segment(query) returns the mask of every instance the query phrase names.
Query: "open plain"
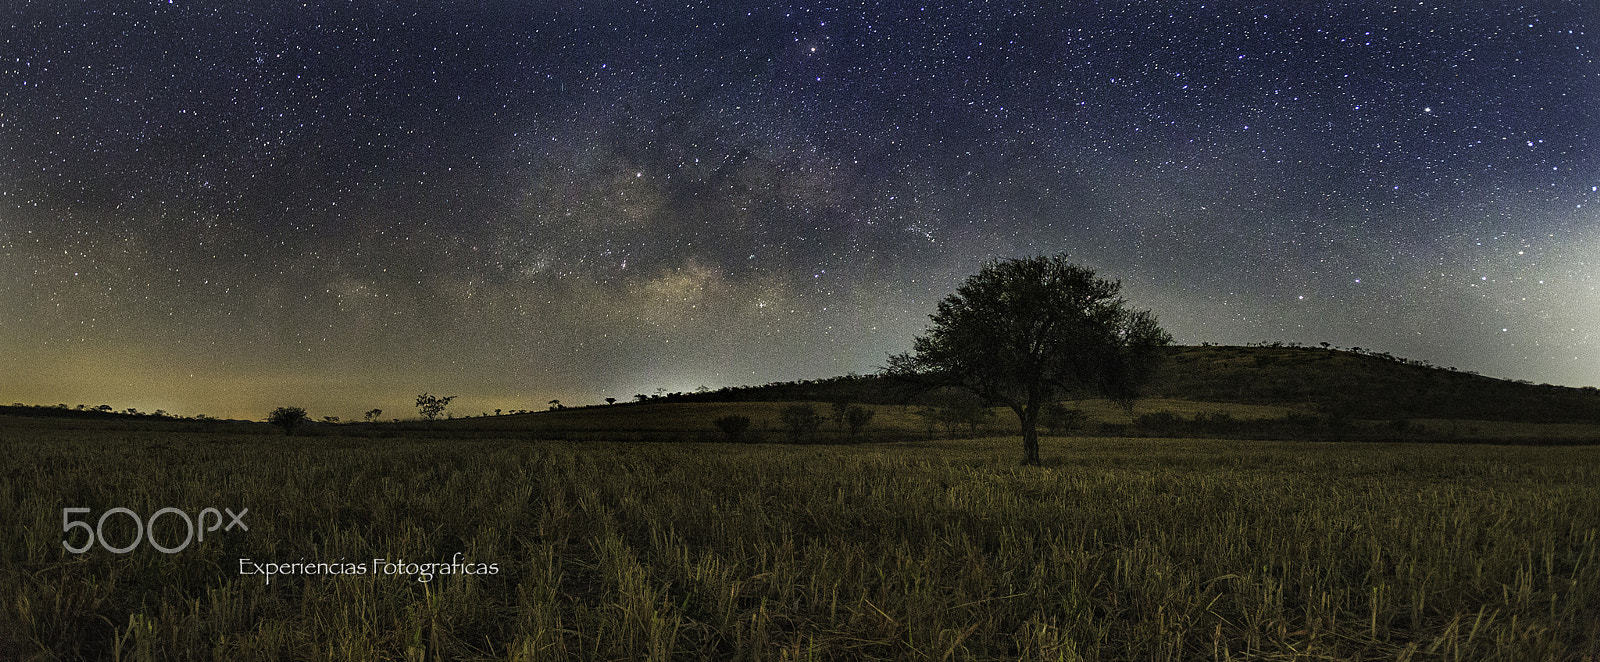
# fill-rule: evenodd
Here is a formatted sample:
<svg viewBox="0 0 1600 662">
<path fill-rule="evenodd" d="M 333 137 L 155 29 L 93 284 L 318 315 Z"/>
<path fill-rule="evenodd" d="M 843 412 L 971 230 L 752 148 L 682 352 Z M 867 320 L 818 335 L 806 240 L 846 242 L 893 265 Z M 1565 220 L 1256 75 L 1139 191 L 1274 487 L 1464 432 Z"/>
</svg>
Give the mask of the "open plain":
<svg viewBox="0 0 1600 662">
<path fill-rule="evenodd" d="M 0 429 L 0 506 L 19 532 L 0 541 L 0 659 L 536 659 L 1517 660 L 1589 660 L 1600 650 L 1600 447 L 1433 443 L 1327 442 L 1141 437 L 1046 437 L 1043 468 L 1018 467 L 1015 436 L 846 444 L 554 441 L 447 420 L 431 431 L 371 428 L 361 434 L 304 436 L 197 431 L 183 424 L 97 425 L 7 417 Z M 243 529 L 217 530 L 171 554 L 186 535 L 183 516 L 150 517 L 168 507 L 192 516 L 209 507 L 243 514 Z M 653 407 L 686 430 L 710 427 L 684 418 L 684 405 L 639 405 L 630 416 L 643 420 Z M 102 516 L 117 507 L 150 522 L 148 538 L 120 554 L 138 535 L 127 512 Z M 98 524 L 102 540 L 88 541 L 84 530 Z M 290 570 L 263 576 L 269 562 Z"/>
</svg>

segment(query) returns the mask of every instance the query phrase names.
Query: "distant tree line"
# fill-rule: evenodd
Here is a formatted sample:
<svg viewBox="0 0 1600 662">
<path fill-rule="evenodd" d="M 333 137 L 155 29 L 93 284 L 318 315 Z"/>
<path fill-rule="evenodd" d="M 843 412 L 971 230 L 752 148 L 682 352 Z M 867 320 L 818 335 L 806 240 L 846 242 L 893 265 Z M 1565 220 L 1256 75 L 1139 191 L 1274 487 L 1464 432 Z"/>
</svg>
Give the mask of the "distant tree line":
<svg viewBox="0 0 1600 662">
<path fill-rule="evenodd" d="M 116 409 L 109 405 L 90 406 L 82 404 L 72 406 L 67 404 L 45 405 L 28 405 L 21 403 L 14 403 L 9 406 L 0 406 L 0 414 L 16 416 L 69 418 L 150 418 L 180 420 L 190 418 L 171 414 L 161 409 L 150 412 L 144 412 L 134 408 Z M 196 420 L 205 420 L 210 418 L 203 414 L 192 417 Z"/>
</svg>

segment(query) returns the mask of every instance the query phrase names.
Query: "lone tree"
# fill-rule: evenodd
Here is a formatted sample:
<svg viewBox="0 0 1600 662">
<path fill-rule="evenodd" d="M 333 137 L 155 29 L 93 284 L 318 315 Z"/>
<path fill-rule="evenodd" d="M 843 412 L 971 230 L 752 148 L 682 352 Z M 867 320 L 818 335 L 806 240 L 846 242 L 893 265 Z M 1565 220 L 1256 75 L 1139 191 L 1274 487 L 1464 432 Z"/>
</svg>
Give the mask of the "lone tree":
<svg viewBox="0 0 1600 662">
<path fill-rule="evenodd" d="M 417 397 L 416 405 L 424 418 L 431 421 L 437 419 L 457 396 L 432 396 L 425 392 Z"/>
<path fill-rule="evenodd" d="M 970 391 L 990 402 L 1010 407 L 1018 416 L 1023 434 L 1023 465 L 1040 465 L 1037 424 L 1044 407 L 1068 392 L 1096 391 L 1119 403 L 1132 404 L 1172 339 L 1149 310 L 1131 310 L 1120 294 L 1120 282 L 1107 280 L 1059 256 L 992 261 L 937 305 L 928 334 L 914 338 L 912 353 L 890 356 L 888 373 L 921 378 L 929 385 L 954 385 Z"/>
<path fill-rule="evenodd" d="M 747 440 L 747 434 L 752 422 L 750 418 L 740 415 L 730 415 L 716 418 L 712 424 L 722 432 L 729 442 L 741 442 Z"/>
<path fill-rule="evenodd" d="M 797 443 L 812 440 L 816 431 L 825 420 L 810 404 L 799 403 L 785 407 L 779 415 L 783 425 L 789 432 L 793 441 Z"/>
<path fill-rule="evenodd" d="M 849 428 L 849 433 L 852 438 L 858 435 L 875 416 L 875 411 L 856 405 L 850 405 L 845 413 L 845 420 Z"/>
<path fill-rule="evenodd" d="M 306 409 L 299 407 L 278 407 L 268 414 L 267 420 L 270 424 L 284 428 L 286 436 L 292 436 L 294 428 L 308 419 Z"/>
</svg>

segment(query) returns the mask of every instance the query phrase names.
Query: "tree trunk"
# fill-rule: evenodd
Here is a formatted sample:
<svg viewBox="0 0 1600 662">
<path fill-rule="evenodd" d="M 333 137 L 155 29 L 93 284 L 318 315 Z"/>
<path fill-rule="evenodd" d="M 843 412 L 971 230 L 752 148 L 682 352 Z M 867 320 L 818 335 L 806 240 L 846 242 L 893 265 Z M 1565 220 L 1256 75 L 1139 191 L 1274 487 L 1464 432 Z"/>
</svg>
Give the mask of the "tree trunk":
<svg viewBox="0 0 1600 662">
<path fill-rule="evenodd" d="M 1024 454 L 1021 465 L 1028 466 L 1041 466 L 1042 464 L 1039 453 L 1039 445 L 1037 429 L 1037 421 L 1040 409 L 1039 405 L 1033 404 L 1018 411 L 1022 431 Z"/>
</svg>

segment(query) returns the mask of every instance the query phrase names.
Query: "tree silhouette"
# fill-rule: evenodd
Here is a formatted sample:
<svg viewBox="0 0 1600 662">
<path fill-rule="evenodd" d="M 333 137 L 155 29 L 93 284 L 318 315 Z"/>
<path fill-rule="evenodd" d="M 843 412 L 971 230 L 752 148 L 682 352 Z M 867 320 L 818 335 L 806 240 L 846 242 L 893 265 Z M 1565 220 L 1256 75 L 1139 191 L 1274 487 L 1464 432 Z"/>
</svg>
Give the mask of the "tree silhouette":
<svg viewBox="0 0 1600 662">
<path fill-rule="evenodd" d="M 849 428 L 849 433 L 851 437 L 857 436 L 860 432 L 875 416 L 875 411 L 856 405 L 851 405 L 845 413 L 845 420 Z"/>
<path fill-rule="evenodd" d="M 851 404 L 849 400 L 841 398 L 842 399 L 836 399 L 830 403 L 832 414 L 832 420 L 842 433 L 846 426 L 846 418 Z"/>
<path fill-rule="evenodd" d="M 745 442 L 747 433 L 751 425 L 751 419 L 741 415 L 730 415 L 716 418 L 712 424 L 719 429 L 730 442 Z"/>
<path fill-rule="evenodd" d="M 416 405 L 424 418 L 431 421 L 437 419 L 457 396 L 432 396 L 425 392 L 417 397 Z"/>
<path fill-rule="evenodd" d="M 1083 411 L 1068 407 L 1060 402 L 1049 402 L 1041 415 L 1040 422 L 1054 434 L 1059 434 L 1064 431 L 1074 430 L 1082 426 L 1087 420 L 1087 416 Z"/>
<path fill-rule="evenodd" d="M 923 379 L 930 385 L 956 385 L 1015 411 L 1022 426 L 1023 465 L 1040 465 L 1037 424 L 1044 406 L 1070 391 L 1095 390 L 1117 402 L 1131 404 L 1159 361 L 1161 349 L 1173 341 L 1150 311 L 1130 309 L 1120 294 L 1120 283 L 1100 278 L 1090 269 L 1069 263 L 1063 256 L 992 261 L 940 302 L 927 335 L 914 337 L 912 353 L 890 356 L 888 372 Z"/>
<path fill-rule="evenodd" d="M 270 412 L 266 422 L 284 429 L 286 436 L 292 436 L 294 429 L 308 418 L 305 408 L 289 406 L 291 407 L 279 407 Z"/>
<path fill-rule="evenodd" d="M 383 410 L 378 408 L 374 408 L 365 412 L 365 419 L 369 422 L 375 422 L 378 418 L 382 416 Z"/>
<path fill-rule="evenodd" d="M 780 417 L 783 424 L 795 442 L 807 441 L 811 440 L 817 430 L 825 420 L 810 404 L 796 404 L 785 407 L 781 412 Z"/>
<path fill-rule="evenodd" d="M 920 409 L 917 414 L 925 419 L 931 427 L 943 427 L 947 436 L 952 439 L 956 438 L 959 430 L 965 426 L 969 435 L 977 436 L 980 427 L 994 419 L 995 415 L 983 398 L 971 393 L 949 388 L 944 388 L 927 394 L 928 405 Z"/>
</svg>

